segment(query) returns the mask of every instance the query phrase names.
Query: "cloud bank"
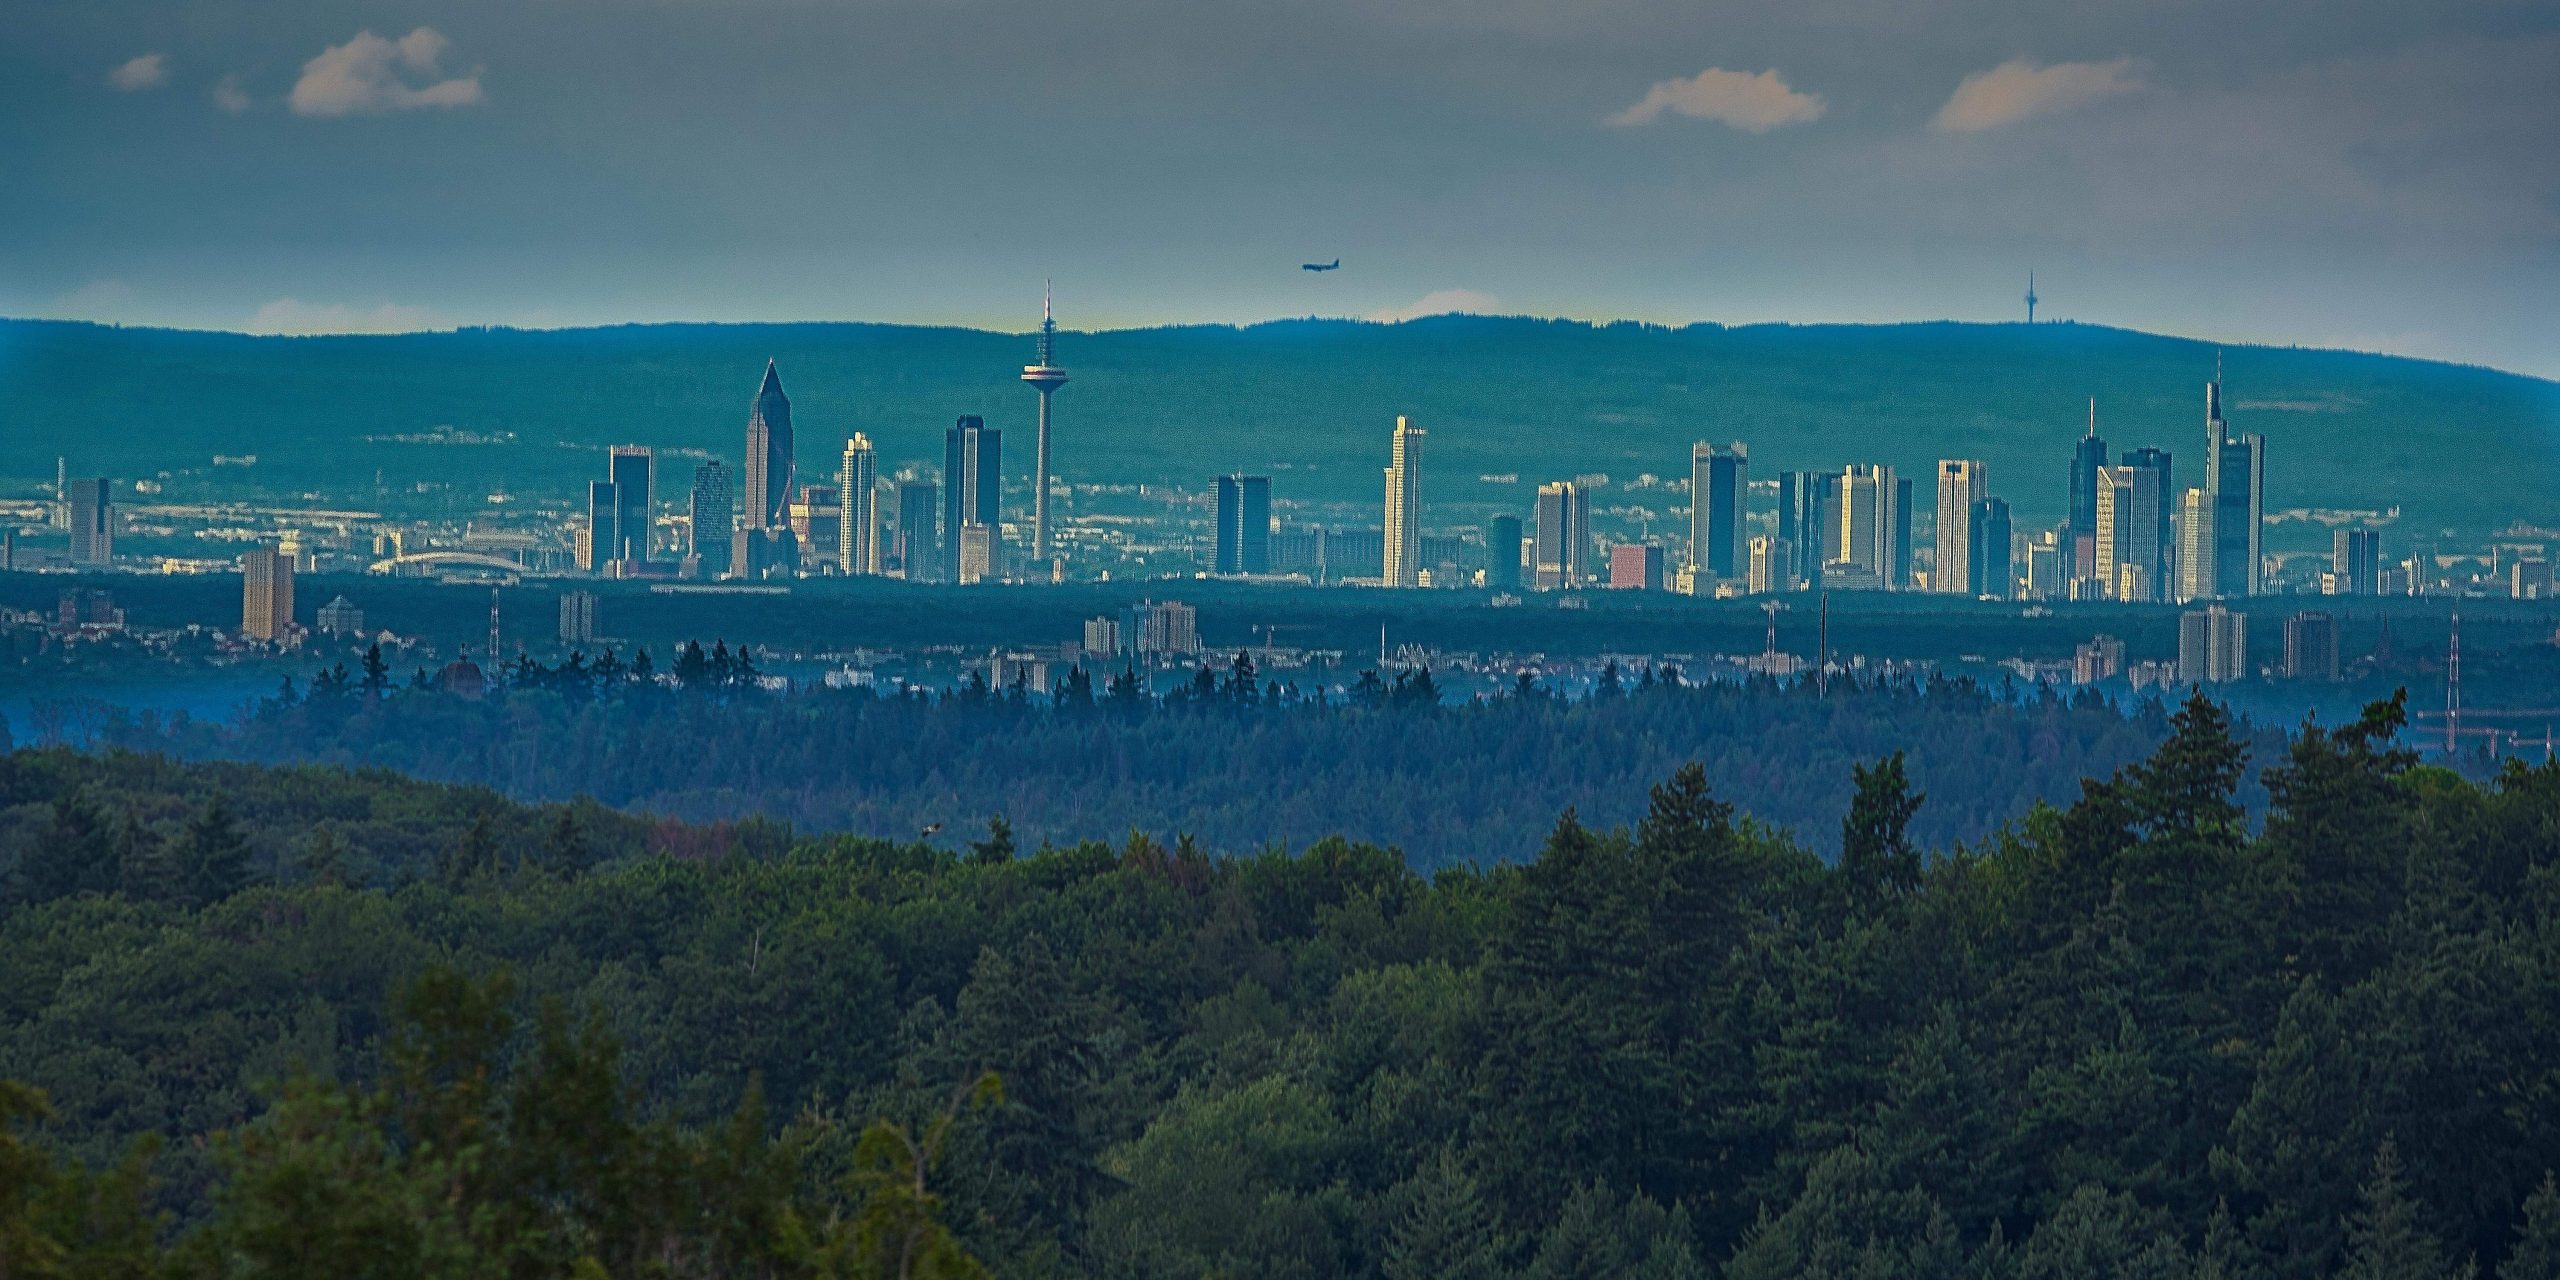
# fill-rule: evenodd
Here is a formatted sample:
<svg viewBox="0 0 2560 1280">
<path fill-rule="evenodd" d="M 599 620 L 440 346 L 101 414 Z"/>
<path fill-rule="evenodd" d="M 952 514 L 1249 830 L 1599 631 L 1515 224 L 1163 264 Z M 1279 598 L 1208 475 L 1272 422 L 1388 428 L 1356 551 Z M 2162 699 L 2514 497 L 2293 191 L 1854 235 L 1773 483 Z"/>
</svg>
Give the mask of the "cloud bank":
<svg viewBox="0 0 2560 1280">
<path fill-rule="evenodd" d="M 131 92 L 156 88 L 166 84 L 169 74 L 165 55 L 158 53 L 148 53 L 133 58 L 113 68 L 106 77 L 107 84 L 118 91 Z"/>
<path fill-rule="evenodd" d="M 1430 316 L 1455 313 L 1486 314 L 1498 305 L 1498 299 L 1489 294 L 1471 289 L 1458 288 L 1434 291 L 1409 303 L 1375 312 L 1366 317 L 1372 321 L 1394 323 Z"/>
<path fill-rule="evenodd" d="M 484 99 L 477 74 L 441 79 L 439 63 L 449 41 L 432 28 L 421 26 L 395 42 L 367 30 L 342 45 L 332 46 L 306 63 L 287 100 L 295 114 L 312 117 L 331 117 L 433 107 L 450 108 L 477 104 Z"/>
<path fill-rule="evenodd" d="M 1945 132 L 1975 132 L 2009 126 L 2032 118 L 2067 112 L 2101 100 L 2130 93 L 2144 87 L 2129 57 L 2105 62 L 2065 62 L 2039 68 L 2025 59 L 2014 59 L 1992 69 L 1967 76 L 1934 119 L 1932 127 Z"/>
<path fill-rule="evenodd" d="M 1755 74 L 1710 67 L 1692 77 L 1667 80 L 1654 84 L 1640 101 L 1607 119 L 1609 125 L 1624 127 L 1651 124 L 1667 111 L 1686 117 L 1711 120 L 1752 133 L 1763 133 L 1784 125 L 1810 122 L 1822 117 L 1828 105 L 1820 95 L 1795 91 L 1774 68 Z"/>
</svg>

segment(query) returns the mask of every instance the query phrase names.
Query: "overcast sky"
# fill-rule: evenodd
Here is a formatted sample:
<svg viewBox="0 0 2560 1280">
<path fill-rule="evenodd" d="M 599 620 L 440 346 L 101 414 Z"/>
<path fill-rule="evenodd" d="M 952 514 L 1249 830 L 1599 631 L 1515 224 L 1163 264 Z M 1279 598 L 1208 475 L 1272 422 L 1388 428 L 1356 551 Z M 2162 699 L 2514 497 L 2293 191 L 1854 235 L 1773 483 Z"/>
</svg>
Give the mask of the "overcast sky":
<svg viewBox="0 0 2560 1280">
<path fill-rule="evenodd" d="M 284 332 L 675 319 L 870 319 L 1029 327 L 1049 275 L 1067 327 L 1460 309 L 1668 321 L 2012 319 L 2031 267 L 2049 315 L 2215 338 L 2384 349 L 2560 376 L 2560 4 L 2547 0 L 2155 0 L 2101 5 L 1934 0 L 667 0 L 17 0 L 0 10 L 0 312 Z"/>
</svg>

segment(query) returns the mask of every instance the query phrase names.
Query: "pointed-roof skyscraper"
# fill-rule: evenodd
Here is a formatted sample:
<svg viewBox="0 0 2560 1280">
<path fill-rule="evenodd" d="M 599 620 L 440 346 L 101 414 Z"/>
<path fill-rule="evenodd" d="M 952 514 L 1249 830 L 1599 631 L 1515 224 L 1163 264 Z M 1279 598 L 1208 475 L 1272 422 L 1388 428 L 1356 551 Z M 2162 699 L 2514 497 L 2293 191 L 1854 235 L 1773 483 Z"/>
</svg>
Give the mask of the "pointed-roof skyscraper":
<svg viewBox="0 0 2560 1280">
<path fill-rule="evenodd" d="M 744 464 L 745 493 L 741 511 L 749 527 L 760 530 L 786 525 L 794 471 L 794 443 L 790 404 L 781 384 L 775 362 L 769 359 L 762 383 L 753 403 L 747 425 Z"/>
</svg>

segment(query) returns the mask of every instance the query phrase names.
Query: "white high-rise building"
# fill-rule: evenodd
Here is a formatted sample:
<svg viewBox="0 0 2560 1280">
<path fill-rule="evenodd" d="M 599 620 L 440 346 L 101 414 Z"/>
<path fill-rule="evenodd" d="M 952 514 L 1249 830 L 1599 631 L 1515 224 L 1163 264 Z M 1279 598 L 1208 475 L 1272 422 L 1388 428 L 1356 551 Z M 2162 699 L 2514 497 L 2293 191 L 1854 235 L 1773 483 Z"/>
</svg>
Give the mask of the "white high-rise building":
<svg viewBox="0 0 2560 1280">
<path fill-rule="evenodd" d="M 1890 465 L 1851 464 L 1841 476 L 1838 512 L 1838 562 L 1860 573 L 1873 575 L 1878 585 L 1887 590 L 1898 589 L 1899 548 L 1897 534 L 1901 527 L 1898 479 Z"/>
<path fill-rule="evenodd" d="M 1426 431 L 1399 415 L 1393 434 L 1390 464 L 1385 470 L 1383 581 L 1390 587 L 1418 587 L 1421 568 L 1419 475 Z"/>
<path fill-rule="evenodd" d="M 2161 561 L 2158 520 L 2160 471 L 2141 466 L 2111 466 L 2098 469 L 2097 518 L 2095 563 L 2098 577 L 2116 599 L 2138 602 L 2154 601 L 2159 596 L 2158 567 Z"/>
<path fill-rule="evenodd" d="M 2180 604 L 2214 595 L 2214 503 L 2207 491 L 2199 487 L 2189 487 L 2181 494 L 2178 508 L 2177 531 L 2178 536 L 2176 598 Z"/>
<path fill-rule="evenodd" d="M 1934 566 L 1930 584 L 1935 592 L 1965 596 L 1980 594 L 2007 595 L 2007 583 L 1976 585 L 1972 580 L 1971 566 L 1972 528 L 1976 505 L 1990 497 L 1987 462 L 1971 459 L 1943 459 L 1938 465 L 1937 507 Z"/>
<path fill-rule="evenodd" d="M 882 571 L 877 504 L 876 451 L 866 435 L 857 433 L 845 443 L 839 489 L 838 570 L 845 575 L 876 575 Z"/>
</svg>

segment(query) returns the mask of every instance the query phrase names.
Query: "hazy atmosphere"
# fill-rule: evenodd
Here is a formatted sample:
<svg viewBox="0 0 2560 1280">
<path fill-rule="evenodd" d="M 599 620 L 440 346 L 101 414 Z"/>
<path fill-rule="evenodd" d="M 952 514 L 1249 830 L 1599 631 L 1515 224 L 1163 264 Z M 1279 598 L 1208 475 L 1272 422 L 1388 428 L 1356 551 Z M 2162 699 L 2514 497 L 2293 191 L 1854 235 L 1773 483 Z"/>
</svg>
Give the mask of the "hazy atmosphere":
<svg viewBox="0 0 2560 1280">
<path fill-rule="evenodd" d="M 683 319 L 882 319 L 1028 327 L 1049 275 L 1071 328 L 1302 315 L 1390 316 L 1451 309 L 1682 321 L 2011 318 L 2032 268 L 2048 314 L 2216 339 L 2360 347 L 2560 375 L 2560 7 L 2521 2 L 2019 6 L 1964 0 L 1788 6 L 1632 0 L 1199 5 L 1168 0 L 811 3 L 807 0 L 487 0 L 426 4 L 140 0 L 112 5 L 14 4 L 0 18 L 0 141 L 14 198 L 0 203 L 0 313 L 283 333 Z"/>
</svg>

